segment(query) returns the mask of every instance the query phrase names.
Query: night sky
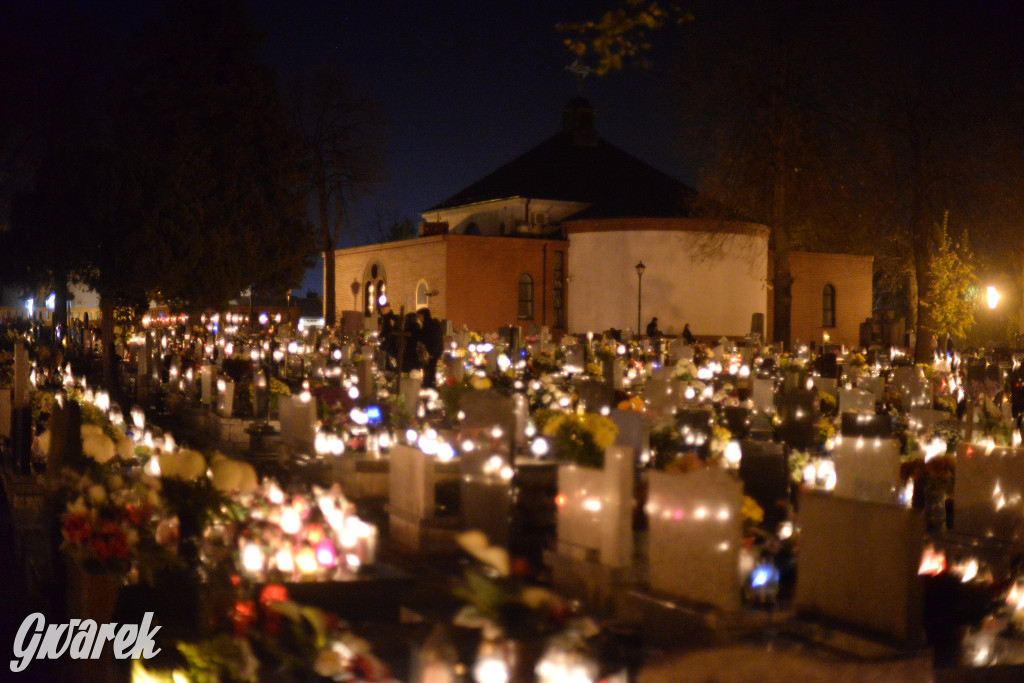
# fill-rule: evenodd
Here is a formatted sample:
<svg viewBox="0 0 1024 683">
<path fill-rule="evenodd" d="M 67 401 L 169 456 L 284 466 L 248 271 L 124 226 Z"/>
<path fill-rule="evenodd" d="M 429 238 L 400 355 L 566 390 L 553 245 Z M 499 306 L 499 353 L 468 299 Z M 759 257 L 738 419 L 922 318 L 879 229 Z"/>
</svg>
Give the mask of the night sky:
<svg viewBox="0 0 1024 683">
<path fill-rule="evenodd" d="M 379 239 L 376 214 L 419 221 L 419 212 L 445 199 L 558 131 L 563 105 L 577 93 L 577 80 L 566 68 L 573 60 L 555 27 L 556 23 L 595 19 L 621 0 L 512 0 L 383 2 L 370 0 L 247 0 L 251 21 L 264 38 L 263 58 L 278 71 L 281 82 L 326 62 L 348 74 L 355 88 L 376 103 L 384 124 L 386 147 L 382 156 L 387 178 L 355 208 L 341 247 L 370 243 Z M 698 128 L 683 121 L 679 82 L 687 77 L 686 45 L 698 45 L 702 36 L 731 33 L 711 15 L 737 12 L 757 21 L 757 9 L 781 3 L 737 1 L 692 0 L 680 4 L 695 14 L 694 21 L 656 34 L 652 70 L 630 69 L 584 80 L 583 93 L 596 107 L 598 131 L 606 140 L 690 185 L 698 187 L 698 162 L 690 135 Z M 163 0 L 0 0 L 0 8 L 53 21 L 55 7 L 73 5 L 87 10 L 98 23 L 124 35 L 141 24 L 160 16 Z M 813 6 L 822 17 L 840 12 L 860 13 L 870 6 L 884 23 L 893 20 L 891 7 L 911 8 L 902 14 L 910 28 L 942 5 L 956 9 L 947 16 L 984 17 L 988 9 L 998 27 L 1007 9 L 1019 20 L 1022 0 L 980 0 L 964 3 L 866 0 L 862 3 L 827 2 Z M 873 32 L 870 24 L 860 24 L 869 34 L 820 37 L 840 48 L 852 49 Z M 307 276 L 302 287 L 321 290 L 319 267 Z M 961 35 L 968 49 L 984 50 L 988 37 L 976 40 Z M 1019 35 L 1005 27 L 999 33 Z"/>
<path fill-rule="evenodd" d="M 348 72 L 355 86 L 376 101 L 387 123 L 386 180 L 356 214 L 350 244 L 376 241 L 373 210 L 378 207 L 391 216 L 419 221 L 418 212 L 450 196 L 559 130 L 563 105 L 578 92 L 576 78 L 564 68 L 573 61 L 555 28 L 557 22 L 597 17 L 608 3 L 511 1 L 378 3 L 331 0 L 250 0 L 252 22 L 266 36 L 265 58 L 281 70 L 281 77 L 328 60 Z M 657 72 L 635 70 L 584 80 L 584 93 L 596 107 L 598 129 L 608 140 L 673 175 L 688 181 L 693 169 L 686 169 L 679 148 L 666 142 L 665 111 L 657 112 Z M 307 277 L 305 286 L 320 289 L 319 270 Z"/>
</svg>

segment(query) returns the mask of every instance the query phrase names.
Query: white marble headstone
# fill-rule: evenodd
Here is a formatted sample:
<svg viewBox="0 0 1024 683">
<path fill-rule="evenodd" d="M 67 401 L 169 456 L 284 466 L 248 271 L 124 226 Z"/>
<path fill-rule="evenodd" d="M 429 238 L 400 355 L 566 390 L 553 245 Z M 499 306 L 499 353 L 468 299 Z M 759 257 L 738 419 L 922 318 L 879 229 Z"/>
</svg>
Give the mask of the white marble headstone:
<svg viewBox="0 0 1024 683">
<path fill-rule="evenodd" d="M 235 382 L 229 379 L 224 379 L 224 390 L 218 392 L 218 413 L 224 417 L 231 417 L 233 410 Z"/>
<path fill-rule="evenodd" d="M 838 390 L 838 411 L 843 412 L 874 413 L 876 400 L 874 393 L 860 389 L 850 389 L 842 388 Z"/>
<path fill-rule="evenodd" d="M 201 369 L 200 383 L 201 385 L 201 401 L 204 406 L 212 406 L 215 387 L 216 370 L 216 366 L 209 364 L 204 364 Z"/>
<path fill-rule="evenodd" d="M 651 428 L 650 419 L 647 414 L 637 411 L 616 409 L 611 411 L 609 417 L 619 429 L 614 444 L 629 447 L 637 457 L 638 462 L 645 463 L 650 460 L 650 432 Z"/>
<path fill-rule="evenodd" d="M 281 428 L 281 437 L 283 441 L 298 452 L 313 453 L 317 419 L 316 404 L 314 400 L 303 401 L 299 396 L 280 397 L 278 405 Z"/>
<path fill-rule="evenodd" d="M 752 399 L 755 410 L 764 413 L 770 413 L 775 411 L 774 399 L 775 393 L 774 381 L 769 378 L 759 378 L 755 377 L 752 381 Z"/>
<path fill-rule="evenodd" d="M 560 506 L 557 513 L 557 527 L 558 549 L 560 553 L 583 561 L 596 561 L 608 567 L 628 567 L 632 561 L 633 455 L 631 449 L 613 445 L 606 450 L 604 467 L 600 469 L 569 465 L 559 465 L 558 482 Z"/>
<path fill-rule="evenodd" d="M 920 512 L 903 506 L 851 500 L 809 490 L 800 496 L 801 531 L 795 604 L 798 612 L 852 625 L 862 630 L 882 635 L 901 643 L 917 646 L 923 642 L 922 613 L 922 584 L 917 574 L 925 535 L 924 517 Z"/>
<path fill-rule="evenodd" d="M 649 584 L 654 591 L 728 611 L 737 611 L 740 606 L 740 581 L 738 565 L 742 528 L 742 482 L 722 469 L 712 468 L 683 474 L 654 471 L 650 473 L 647 509 L 649 520 Z"/>
<path fill-rule="evenodd" d="M 883 503 L 895 503 L 900 485 L 900 446 L 898 440 L 881 438 L 846 436 L 837 437 L 833 455 L 836 478 L 835 495 L 850 498 Z"/>
<path fill-rule="evenodd" d="M 989 452 L 984 446 L 960 442 L 957 448 L 953 498 L 955 507 L 954 528 L 957 534 L 995 540 L 1018 545 L 1024 544 L 1024 449 L 996 447 Z"/>
</svg>

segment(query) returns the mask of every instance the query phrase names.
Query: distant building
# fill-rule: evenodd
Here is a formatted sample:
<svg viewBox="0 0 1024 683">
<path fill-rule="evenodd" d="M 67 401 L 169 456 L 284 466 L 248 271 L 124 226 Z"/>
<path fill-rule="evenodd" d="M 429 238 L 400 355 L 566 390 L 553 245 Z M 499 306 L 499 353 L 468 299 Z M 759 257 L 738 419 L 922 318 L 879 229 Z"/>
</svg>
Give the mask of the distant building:
<svg viewBox="0 0 1024 683">
<path fill-rule="evenodd" d="M 679 333 L 687 322 L 699 337 L 742 336 L 764 327 L 769 307 L 768 227 L 739 219 L 718 207 L 701 206 L 696 191 L 602 139 L 596 131 L 594 110 L 587 100 L 577 96 L 564 109 L 562 130 L 497 170 L 421 214 L 420 238 L 335 251 L 337 317 L 350 323 L 377 314 L 380 295 L 386 295 L 396 310 L 427 307 L 456 326 L 490 332 L 514 324 L 529 334 L 546 325 L 556 334 L 623 329 L 643 328 L 652 316 L 658 316 L 662 332 Z M 641 279 L 635 267 L 642 261 L 645 267 Z M 868 303 L 871 297 L 870 275 L 866 282 Z M 870 307 L 859 318 L 870 316 Z"/>
</svg>

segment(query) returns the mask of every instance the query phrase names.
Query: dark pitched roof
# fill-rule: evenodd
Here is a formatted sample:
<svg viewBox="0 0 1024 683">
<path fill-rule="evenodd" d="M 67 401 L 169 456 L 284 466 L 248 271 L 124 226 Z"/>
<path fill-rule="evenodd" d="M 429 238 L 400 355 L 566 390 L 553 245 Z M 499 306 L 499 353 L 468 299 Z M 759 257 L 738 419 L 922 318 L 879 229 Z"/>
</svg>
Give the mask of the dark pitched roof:
<svg viewBox="0 0 1024 683">
<path fill-rule="evenodd" d="M 428 210 L 438 210 L 490 200 L 519 197 L 586 202 L 592 206 L 572 218 L 654 217 L 689 217 L 698 192 L 617 147 L 601 139 L 593 128 L 593 111 L 587 101 L 577 97 L 566 107 L 564 129 L 485 177 Z"/>
</svg>

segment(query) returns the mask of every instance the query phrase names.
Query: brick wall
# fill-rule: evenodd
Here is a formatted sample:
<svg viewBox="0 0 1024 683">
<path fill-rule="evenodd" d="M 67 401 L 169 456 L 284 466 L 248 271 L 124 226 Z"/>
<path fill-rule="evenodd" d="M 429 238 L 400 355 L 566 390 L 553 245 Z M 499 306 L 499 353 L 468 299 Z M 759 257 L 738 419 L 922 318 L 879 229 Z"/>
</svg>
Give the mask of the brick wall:
<svg viewBox="0 0 1024 683">
<path fill-rule="evenodd" d="M 437 295 L 430 298 L 430 307 L 435 317 L 450 319 L 456 328 L 465 325 L 474 330 L 491 333 L 506 325 L 520 325 L 527 334 L 533 326 L 547 325 L 554 330 L 554 251 L 567 252 L 569 242 L 558 240 L 468 236 L 447 234 L 335 251 L 337 310 L 362 310 L 364 285 L 371 265 L 378 262 L 385 275 L 388 294 L 396 311 L 404 305 L 408 311 L 415 309 L 415 289 L 422 279 L 429 290 L 439 290 Z M 534 317 L 530 320 L 518 320 L 518 280 L 524 272 L 532 277 L 534 285 Z M 359 293 L 353 297 L 352 282 L 360 283 Z"/>
<path fill-rule="evenodd" d="M 387 292 L 396 313 L 403 305 L 408 311 L 415 310 L 415 290 L 421 280 L 425 281 L 428 290 L 437 290 L 438 294 L 429 299 L 431 311 L 437 317 L 446 318 L 448 305 L 448 291 L 445 285 L 446 267 L 445 236 L 435 236 L 339 250 L 335 252 L 336 274 L 336 304 L 339 311 L 350 310 L 363 310 L 363 288 L 371 265 L 376 262 L 381 266 L 387 283 Z M 352 282 L 360 283 L 358 295 L 353 296 Z"/>
<path fill-rule="evenodd" d="M 449 317 L 458 328 L 464 323 L 471 329 L 493 331 L 505 325 L 519 325 L 527 335 L 536 327 L 546 325 L 555 330 L 553 293 L 554 283 L 555 252 L 568 252 L 568 241 L 554 240 L 447 235 L 448 246 L 447 279 L 451 291 L 449 299 Z M 529 320 L 518 320 L 518 281 L 522 274 L 528 274 L 533 278 L 534 294 L 534 317 Z M 567 274 L 568 258 L 566 254 L 564 268 Z M 567 292 L 565 305 L 569 306 Z"/>
<path fill-rule="evenodd" d="M 804 252 L 792 252 L 791 257 L 791 270 L 794 281 L 792 291 L 791 330 L 792 340 L 806 343 L 813 340 L 819 345 L 823 340 L 823 333 L 827 331 L 831 342 L 856 347 L 859 343 L 859 325 L 872 315 L 872 287 L 873 257 L 869 256 Z M 831 328 L 823 328 L 822 323 L 824 287 L 828 284 L 834 285 L 836 293 L 835 299 L 836 325 Z M 766 331 L 771 336 L 770 319 Z"/>
</svg>

